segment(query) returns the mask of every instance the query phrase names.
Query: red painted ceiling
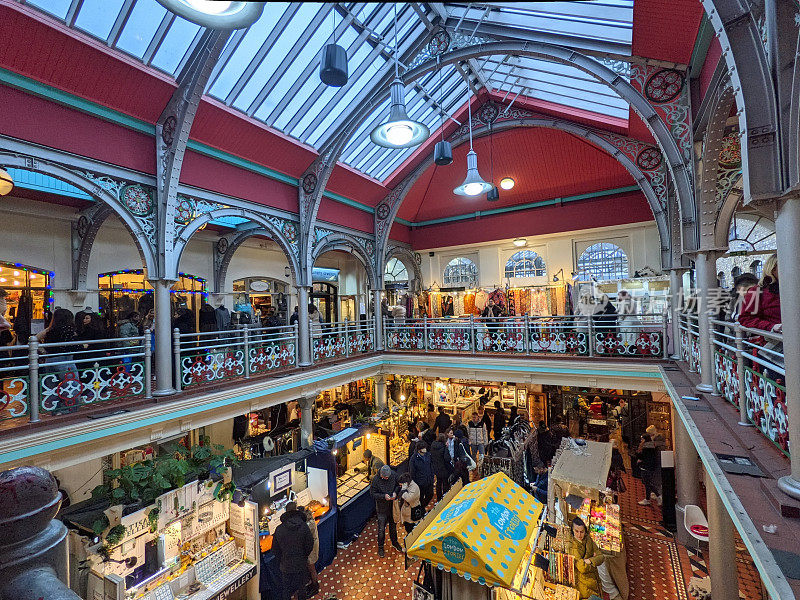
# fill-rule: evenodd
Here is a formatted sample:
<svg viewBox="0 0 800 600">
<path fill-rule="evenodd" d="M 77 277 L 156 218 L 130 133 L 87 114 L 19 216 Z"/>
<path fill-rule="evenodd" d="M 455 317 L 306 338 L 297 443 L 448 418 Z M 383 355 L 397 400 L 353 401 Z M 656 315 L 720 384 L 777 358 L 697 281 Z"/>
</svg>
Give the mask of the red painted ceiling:
<svg viewBox="0 0 800 600">
<path fill-rule="evenodd" d="M 431 165 L 411 188 L 399 212 L 399 216 L 410 221 L 422 221 L 560 197 L 576 195 L 632 185 L 634 180 L 621 164 L 609 155 L 582 139 L 562 131 L 543 128 L 522 128 L 494 134 L 492 141 L 494 160 L 494 180 L 497 184 L 503 176 L 512 177 L 517 183 L 512 190 L 500 190 L 500 201 L 487 202 L 484 195 L 474 198 L 456 196 L 452 190 L 463 182 L 466 172 L 466 155 L 469 149 L 469 143 L 455 147 L 453 164 L 444 167 Z M 478 155 L 479 172 L 486 179 L 490 179 L 490 140 L 488 136 L 474 140 L 474 148 Z"/>
<path fill-rule="evenodd" d="M 639 56 L 684 64 L 689 63 L 704 10 L 699 0 L 635 0 L 633 15 L 632 54 Z"/>
</svg>

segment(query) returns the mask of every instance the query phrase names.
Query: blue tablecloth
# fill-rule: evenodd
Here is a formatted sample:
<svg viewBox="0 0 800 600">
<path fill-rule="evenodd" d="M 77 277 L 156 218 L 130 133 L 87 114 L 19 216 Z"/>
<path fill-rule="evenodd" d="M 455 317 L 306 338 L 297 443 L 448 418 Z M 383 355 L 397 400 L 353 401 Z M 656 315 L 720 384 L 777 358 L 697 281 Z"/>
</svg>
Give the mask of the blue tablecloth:
<svg viewBox="0 0 800 600">
<path fill-rule="evenodd" d="M 339 508 L 337 540 L 343 543 L 349 543 L 362 531 L 366 524 L 375 512 L 375 502 L 369 492 L 369 486 L 354 497 L 347 503 Z"/>
<path fill-rule="evenodd" d="M 332 563 L 336 553 L 336 538 L 338 515 L 338 511 L 334 508 L 324 515 L 317 524 L 319 539 L 319 559 L 316 566 L 318 572 Z M 260 584 L 261 600 L 281 600 L 280 590 L 283 583 L 278 561 L 272 551 L 261 554 Z"/>
</svg>

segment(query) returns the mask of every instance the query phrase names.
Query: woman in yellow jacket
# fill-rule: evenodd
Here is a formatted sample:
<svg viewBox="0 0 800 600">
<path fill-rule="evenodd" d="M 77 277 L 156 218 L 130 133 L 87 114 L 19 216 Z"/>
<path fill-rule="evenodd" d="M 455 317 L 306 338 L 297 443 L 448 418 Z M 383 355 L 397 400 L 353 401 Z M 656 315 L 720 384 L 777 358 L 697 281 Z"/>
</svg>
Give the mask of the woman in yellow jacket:
<svg viewBox="0 0 800 600">
<path fill-rule="evenodd" d="M 570 543 L 568 553 L 574 557 L 574 564 L 577 586 L 581 600 L 585 600 L 594 595 L 601 597 L 599 576 L 597 566 L 603 563 L 605 558 L 589 535 L 586 524 L 577 516 L 572 522 Z"/>
</svg>

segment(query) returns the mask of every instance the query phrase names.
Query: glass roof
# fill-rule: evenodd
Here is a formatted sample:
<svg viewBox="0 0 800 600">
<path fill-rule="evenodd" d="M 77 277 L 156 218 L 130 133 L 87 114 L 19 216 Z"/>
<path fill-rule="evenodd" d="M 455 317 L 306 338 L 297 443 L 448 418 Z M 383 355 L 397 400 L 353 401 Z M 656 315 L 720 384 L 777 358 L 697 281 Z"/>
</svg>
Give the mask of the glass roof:
<svg viewBox="0 0 800 600">
<path fill-rule="evenodd" d="M 354 3 L 268 2 L 259 20 L 247 29 L 233 32 L 213 70 L 205 93 L 317 150 L 331 140 L 362 102 L 370 100 L 377 88 L 391 81 L 394 68 L 394 3 Z M 443 25 L 455 40 L 465 42 L 494 39 L 537 40 L 555 42 L 596 56 L 616 58 L 630 55 L 633 0 L 600 0 L 567 2 L 458 3 L 397 3 L 397 35 L 400 43 L 401 71 L 421 53 L 436 26 Z M 517 94 L 624 119 L 628 117 L 628 104 L 575 68 L 530 58 L 496 56 L 442 69 L 440 86 L 438 74 L 431 74 L 406 87 L 407 113 L 434 131 L 467 101 L 465 77 L 468 71 L 479 84 L 512 100 Z M 183 69 L 202 35 L 202 28 L 169 12 L 155 0 L 20 0 L 134 58 L 173 77 Z M 378 148 L 369 139 L 370 130 L 388 115 L 387 100 L 363 123 L 345 149 L 341 161 L 382 182 L 415 151 Z M 348 84 L 338 89 L 324 85 L 318 77 L 320 50 L 334 41 L 347 50 L 349 77 Z"/>
</svg>

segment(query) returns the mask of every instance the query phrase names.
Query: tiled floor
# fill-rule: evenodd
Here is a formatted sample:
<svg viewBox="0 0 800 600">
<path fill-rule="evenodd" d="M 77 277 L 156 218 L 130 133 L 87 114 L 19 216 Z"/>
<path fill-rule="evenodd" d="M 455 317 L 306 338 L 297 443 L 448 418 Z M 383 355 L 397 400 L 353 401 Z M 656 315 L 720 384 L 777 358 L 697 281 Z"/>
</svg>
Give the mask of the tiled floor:
<svg viewBox="0 0 800 600">
<path fill-rule="evenodd" d="M 706 558 L 704 554 L 677 544 L 671 533 L 662 527 L 660 509 L 656 506 L 641 506 L 637 503 L 644 493 L 641 481 L 626 476 L 628 490 L 620 499 L 628 556 L 628 574 L 631 590 L 629 600 L 691 600 L 686 589 L 692 576 L 707 576 Z M 411 583 L 419 568 L 419 563 L 414 563 L 405 571 L 404 556 L 392 549 L 387 536 L 385 558 L 377 556 L 376 527 L 374 518 L 359 537 L 348 548 L 339 550 L 335 562 L 320 574 L 321 592 L 314 598 L 321 600 L 332 598 L 339 600 L 384 600 L 406 599 L 411 597 Z M 737 543 L 740 595 L 747 600 L 765 600 L 762 594 L 757 572 L 744 547 Z M 398 530 L 401 542 L 404 531 L 401 525 Z"/>
</svg>

